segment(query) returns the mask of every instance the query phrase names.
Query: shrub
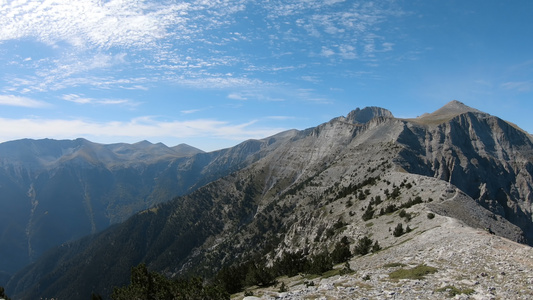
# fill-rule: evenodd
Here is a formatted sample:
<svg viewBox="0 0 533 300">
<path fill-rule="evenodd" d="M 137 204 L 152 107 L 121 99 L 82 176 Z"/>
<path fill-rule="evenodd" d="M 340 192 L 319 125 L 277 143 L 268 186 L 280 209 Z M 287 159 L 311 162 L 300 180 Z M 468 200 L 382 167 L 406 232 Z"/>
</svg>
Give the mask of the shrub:
<svg viewBox="0 0 533 300">
<path fill-rule="evenodd" d="M 296 275 L 301 272 L 305 272 L 305 268 L 308 263 L 307 259 L 301 251 L 298 251 L 293 253 L 289 252 L 284 252 L 281 258 L 277 260 L 274 264 L 274 268 L 277 275 L 287 275 L 288 277 L 292 277 Z"/>
<path fill-rule="evenodd" d="M 334 264 L 345 262 L 352 257 L 352 254 L 350 250 L 349 245 L 348 243 L 338 242 L 335 247 L 330 256 Z"/>
<path fill-rule="evenodd" d="M 430 212 L 430 213 L 427 214 L 427 218 L 429 219 L 433 219 L 435 216 L 435 214 Z"/>
<path fill-rule="evenodd" d="M 403 208 L 401 211 L 400 209 L 399 216 L 403 218 L 404 217 L 406 216 L 406 212 Z"/>
<path fill-rule="evenodd" d="M 389 263 L 382 266 L 385 268 L 401 267 L 403 267 L 406 265 L 402 263 Z"/>
<path fill-rule="evenodd" d="M 444 287 L 436 290 L 436 292 L 447 292 L 447 297 L 451 298 L 457 296 L 455 295 L 463 294 L 470 295 L 476 292 L 475 291 L 475 290 L 467 288 L 468 289 L 463 289 L 455 288 L 457 287 L 450 285 L 448 285 Z"/>
<path fill-rule="evenodd" d="M 5 293 L 5 292 L 4 288 L 0 286 L 0 297 L 1 299 L 10 300 L 9 296 L 8 298 L 7 295 Z"/>
<path fill-rule="evenodd" d="M 353 271 L 350 266 L 349 262 L 347 260 L 344 265 L 343 269 L 341 269 L 339 273 L 340 275 L 344 275 L 352 273 Z"/>
<path fill-rule="evenodd" d="M 282 282 L 279 289 L 279 292 L 282 293 L 287 291 L 287 288 L 284 282 Z"/>
<path fill-rule="evenodd" d="M 372 246 L 372 240 L 366 236 L 364 236 L 358 240 L 358 242 L 354 249 L 354 252 L 355 254 L 364 255 L 368 254 Z"/>
<path fill-rule="evenodd" d="M 313 257 L 312 258 L 307 269 L 309 274 L 313 274 L 320 275 L 327 271 L 331 270 L 333 268 L 333 264 L 331 259 L 328 253 L 324 252 Z"/>
<path fill-rule="evenodd" d="M 395 211 L 396 211 L 397 208 L 396 207 L 394 204 L 391 204 L 387 206 L 385 210 L 385 212 L 386 214 L 391 213 Z"/>
<path fill-rule="evenodd" d="M 373 218 L 374 212 L 374 210 L 371 204 L 369 204 L 369 205 L 362 216 L 362 219 L 365 221 L 367 221 Z"/>
<path fill-rule="evenodd" d="M 398 237 L 404 234 L 404 231 L 403 226 L 400 222 L 396 227 L 393 232 L 393 235 L 394 237 Z"/>
<path fill-rule="evenodd" d="M 375 253 L 381 250 L 382 249 L 377 240 L 376 240 L 373 246 L 372 247 L 372 252 Z"/>
<path fill-rule="evenodd" d="M 116 300 L 137 299 L 189 299 L 193 300 L 198 299 L 230 299 L 229 293 L 220 285 L 205 284 L 202 278 L 197 277 L 187 278 L 169 279 L 159 273 L 148 271 L 144 263 L 132 268 L 131 273 L 130 285 L 122 287 L 115 287 L 110 299 Z"/>
</svg>

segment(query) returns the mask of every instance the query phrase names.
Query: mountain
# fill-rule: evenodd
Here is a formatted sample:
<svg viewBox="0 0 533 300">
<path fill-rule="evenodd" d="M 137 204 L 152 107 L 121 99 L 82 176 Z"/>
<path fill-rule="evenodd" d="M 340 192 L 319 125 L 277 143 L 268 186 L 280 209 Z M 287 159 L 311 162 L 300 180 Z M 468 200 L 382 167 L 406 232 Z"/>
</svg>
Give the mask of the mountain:
<svg viewBox="0 0 533 300">
<path fill-rule="evenodd" d="M 368 283 L 360 282 L 352 275 L 342 279 L 354 289 L 392 289 L 398 285 L 384 277 L 387 267 L 369 264 L 378 262 L 428 265 L 446 275 L 444 282 L 464 286 L 466 280 L 481 276 L 472 290 L 483 297 L 492 294 L 508 299 L 511 290 L 526 298 L 528 291 L 521 290 L 518 271 L 502 270 L 499 276 L 505 273 L 518 280 L 507 283 L 486 277 L 490 266 L 507 264 L 510 268 L 533 256 L 530 247 L 509 241 L 532 244 L 531 206 L 533 183 L 533 144 L 530 135 L 509 123 L 454 100 L 436 112 L 413 119 L 397 119 L 387 110 L 374 107 L 359 109 L 313 128 L 300 131 L 289 131 L 261 141 L 249 141 L 222 152 L 253 153 L 239 164 L 229 157 L 215 159 L 209 165 L 232 163 L 237 166 L 231 174 L 208 177 L 212 181 L 187 194 L 137 213 L 122 223 L 113 226 L 100 233 L 57 247 L 11 278 L 6 290 L 18 299 L 52 298 L 83 299 L 93 292 L 109 297 L 114 286 L 127 285 L 131 267 L 145 262 L 149 269 L 171 276 L 195 274 L 211 278 L 224 266 L 235 266 L 245 262 L 262 262 L 269 265 L 291 253 L 302 253 L 310 257 L 333 251 L 339 243 L 348 243 L 354 251 L 364 236 L 380 244 L 381 251 L 351 259 L 350 265 L 373 274 Z M 405 292 L 405 300 L 417 296 L 421 285 Z M 522 264 L 524 275 L 533 270 L 532 264 Z M 506 249 L 515 253 L 511 261 L 505 262 Z M 193 155 L 193 161 L 204 159 L 211 153 Z M 293 288 L 302 286 L 301 277 L 294 277 Z M 322 292 L 300 288 L 301 293 Z M 434 294 L 424 294 L 423 299 L 435 298 Z M 487 261 L 476 262 L 474 257 L 482 257 Z M 492 250 L 491 245 L 498 245 L 498 250 Z M 501 284 L 494 288 L 490 282 Z"/>
<path fill-rule="evenodd" d="M 9 276 L 39 257 L 48 249 L 100 231 L 115 223 L 122 222 L 135 213 L 189 192 L 211 181 L 228 174 L 260 158 L 264 150 L 275 145 L 276 141 L 291 137 L 289 131 L 262 141 L 256 140 L 247 141 L 236 147 L 208 153 L 184 144 L 170 148 L 160 143 L 155 144 L 145 141 L 133 144 L 118 143 L 108 145 L 93 143 L 84 139 L 68 140 L 19 140 L 0 144 L 0 210 L 2 214 L 0 229 L 0 284 L 4 286 Z"/>
</svg>

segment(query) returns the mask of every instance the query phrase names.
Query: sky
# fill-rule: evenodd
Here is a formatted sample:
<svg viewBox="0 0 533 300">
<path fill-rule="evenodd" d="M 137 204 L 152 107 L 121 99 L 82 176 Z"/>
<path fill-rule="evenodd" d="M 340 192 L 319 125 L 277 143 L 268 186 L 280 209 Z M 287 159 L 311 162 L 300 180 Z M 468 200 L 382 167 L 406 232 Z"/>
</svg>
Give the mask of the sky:
<svg viewBox="0 0 533 300">
<path fill-rule="evenodd" d="M 384 0 L 368 1 L 346 0 L 191 0 L 187 1 L 121 0 L 46 0 L 42 1 L 0 0 L 0 142 L 25 138 L 73 139 L 81 137 L 100 143 L 133 143 L 144 140 L 173 146 L 183 143 L 208 151 L 229 147 L 249 139 L 260 139 L 288 129 L 303 129 L 319 125 L 359 107 L 378 106 L 389 110 L 398 118 L 414 117 L 433 111 L 454 100 L 514 123 L 533 134 L 533 0 Z"/>
</svg>

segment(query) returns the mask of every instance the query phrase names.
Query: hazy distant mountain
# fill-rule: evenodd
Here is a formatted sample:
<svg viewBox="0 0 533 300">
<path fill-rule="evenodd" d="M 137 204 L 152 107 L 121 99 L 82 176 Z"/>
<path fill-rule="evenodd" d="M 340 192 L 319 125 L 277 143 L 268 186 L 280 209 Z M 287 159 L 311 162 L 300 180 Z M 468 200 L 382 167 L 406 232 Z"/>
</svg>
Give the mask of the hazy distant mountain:
<svg viewBox="0 0 533 300">
<path fill-rule="evenodd" d="M 290 131 L 262 141 L 250 141 L 226 150 L 221 154 L 197 154 L 186 161 L 190 164 L 203 160 L 211 162 L 201 164 L 219 171 L 225 163 L 243 168 L 238 171 L 215 178 L 206 166 L 203 179 L 210 177 L 213 181 L 186 195 L 143 211 L 99 234 L 60 246 L 14 276 L 7 286 L 9 294 L 30 299 L 41 297 L 58 297 L 62 299 L 82 299 L 94 292 L 107 296 L 114 287 L 128 283 L 130 268 L 144 261 L 150 269 L 169 275 L 194 274 L 212 276 L 220 267 L 260 258 L 269 262 L 287 252 L 301 251 L 311 254 L 332 249 L 345 235 L 353 248 L 360 237 L 370 236 L 385 249 L 376 255 L 388 261 L 394 259 L 393 253 L 403 253 L 405 260 L 434 264 L 440 268 L 453 268 L 440 264 L 453 255 L 454 272 L 465 272 L 447 280 L 459 285 L 461 276 L 475 276 L 472 266 L 469 238 L 491 233 L 522 243 L 531 243 L 533 239 L 531 203 L 533 199 L 533 142 L 528 134 L 505 121 L 467 106 L 457 101 L 453 101 L 435 112 L 413 119 L 396 119 L 388 110 L 373 107 L 355 110 L 347 115 L 304 131 Z M 454 250 L 449 248 L 451 236 L 441 233 L 443 229 L 465 233 L 465 238 L 454 242 Z M 393 235 L 392 230 L 398 223 L 413 229 L 401 239 Z M 430 240 L 432 257 L 421 252 L 406 254 L 405 249 L 425 250 Z M 501 261 L 501 257 L 484 252 L 482 257 L 493 262 Z M 460 229 L 466 225 L 481 231 Z M 436 218 L 429 218 L 428 211 L 436 214 Z M 245 160 L 237 153 L 247 153 Z"/>
<path fill-rule="evenodd" d="M 48 249 L 76 239 L 88 234 L 93 234 L 106 228 L 112 224 L 123 221 L 134 213 L 191 191 L 208 182 L 230 173 L 259 158 L 261 150 L 274 142 L 275 137 L 264 141 L 248 141 L 234 148 L 207 153 L 193 147 L 183 144 L 170 148 L 160 143 L 155 144 L 145 141 L 134 144 L 114 144 L 106 145 L 93 143 L 84 139 L 68 140 L 18 140 L 0 144 L 0 210 L 3 214 L 0 226 L 0 285 L 5 284 L 6 275 L 12 274 L 37 258 Z"/>
</svg>

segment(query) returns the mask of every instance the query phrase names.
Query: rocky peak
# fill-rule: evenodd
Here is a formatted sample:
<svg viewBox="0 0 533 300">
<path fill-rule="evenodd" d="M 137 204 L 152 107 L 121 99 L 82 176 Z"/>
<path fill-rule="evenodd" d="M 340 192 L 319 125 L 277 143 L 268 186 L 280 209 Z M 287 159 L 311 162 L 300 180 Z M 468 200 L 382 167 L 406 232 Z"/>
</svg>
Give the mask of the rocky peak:
<svg viewBox="0 0 533 300">
<path fill-rule="evenodd" d="M 469 113 L 475 113 L 484 114 L 483 112 L 476 109 L 470 107 L 461 102 L 456 100 L 452 100 L 442 107 L 432 113 L 427 113 L 413 120 L 414 121 L 419 123 L 430 124 L 439 124 L 448 121 L 457 116 L 462 114 Z"/>
<path fill-rule="evenodd" d="M 475 112 L 480 113 L 482 112 L 478 110 L 470 107 L 461 102 L 456 100 L 452 100 L 438 110 L 433 113 L 436 114 L 436 113 L 443 114 L 460 114 L 468 112 Z"/>
<path fill-rule="evenodd" d="M 388 117 L 392 118 L 393 114 L 388 110 L 383 108 L 377 107 L 366 107 L 362 109 L 357 108 L 348 114 L 345 120 L 348 122 L 356 124 L 363 124 L 377 117 Z"/>
</svg>

